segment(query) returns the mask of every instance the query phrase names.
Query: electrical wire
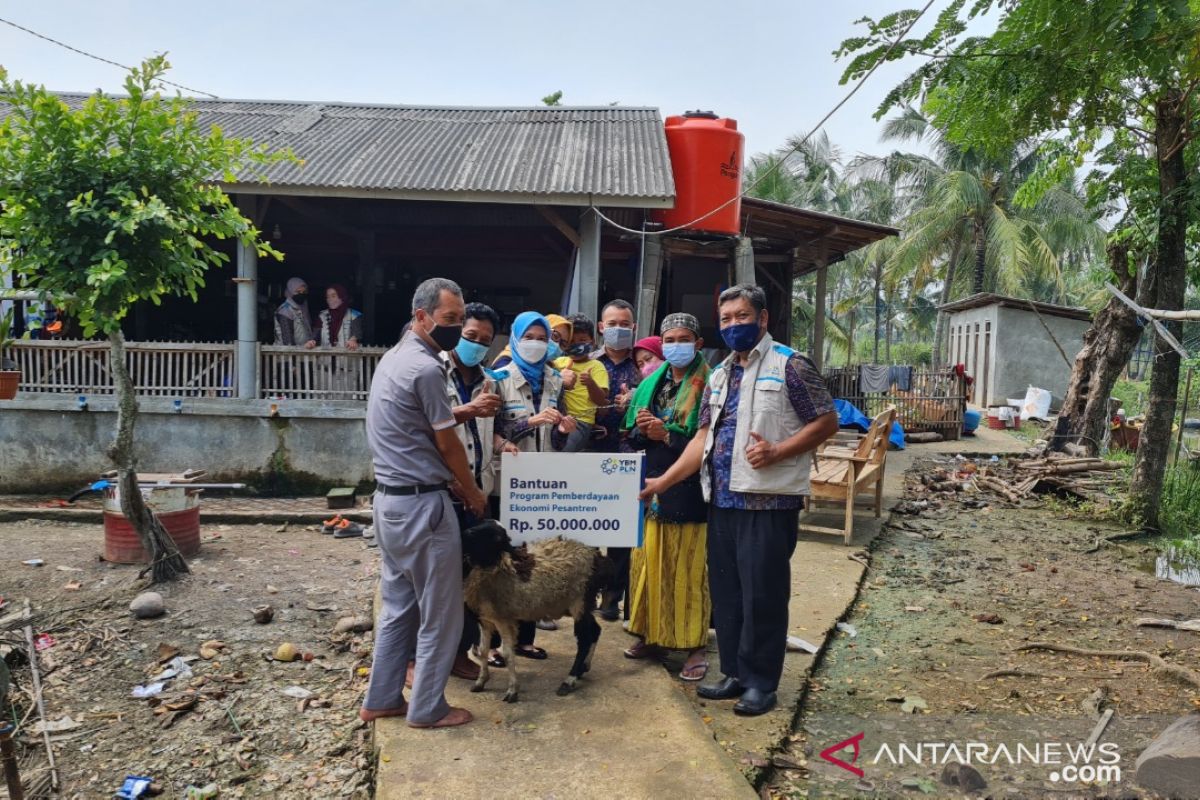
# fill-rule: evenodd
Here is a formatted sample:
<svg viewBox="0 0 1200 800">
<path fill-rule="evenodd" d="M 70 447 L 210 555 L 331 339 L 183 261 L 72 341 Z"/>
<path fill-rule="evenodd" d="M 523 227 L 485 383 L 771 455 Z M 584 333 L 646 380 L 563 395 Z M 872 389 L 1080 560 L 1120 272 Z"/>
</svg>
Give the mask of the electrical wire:
<svg viewBox="0 0 1200 800">
<path fill-rule="evenodd" d="M 108 65 L 118 67 L 126 71 L 132 71 L 131 67 L 77 48 L 28 28 L 6 19 L 0 17 L 0 22 L 18 30 L 75 53 Z M 218 95 L 196 89 L 164 79 L 160 78 L 158 82 L 196 94 L 203 95 L 215 99 L 219 99 Z"/>
<path fill-rule="evenodd" d="M 687 229 L 738 201 L 750 191 L 780 168 L 792 155 L 800 150 L 815 133 L 856 94 L 874 73 L 888 58 L 904 38 L 931 7 L 936 0 L 929 0 L 924 6 L 891 43 L 886 51 L 835 106 L 821 118 L 819 122 L 781 158 L 773 164 L 748 187 L 715 208 L 688 222 L 671 228 L 654 231 L 637 230 L 624 226 L 608 217 L 593 202 L 588 209 L 613 228 L 633 234 L 661 236 Z"/>
</svg>

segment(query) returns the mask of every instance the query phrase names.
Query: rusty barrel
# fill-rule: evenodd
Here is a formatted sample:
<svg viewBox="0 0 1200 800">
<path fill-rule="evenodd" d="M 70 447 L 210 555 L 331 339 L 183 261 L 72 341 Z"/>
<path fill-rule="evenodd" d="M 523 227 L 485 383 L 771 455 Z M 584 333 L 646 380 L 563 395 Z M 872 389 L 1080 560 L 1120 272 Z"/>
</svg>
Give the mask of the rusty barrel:
<svg viewBox="0 0 1200 800">
<path fill-rule="evenodd" d="M 170 486 L 143 490 L 143 495 L 148 506 L 156 515 L 183 556 L 191 557 L 200 551 L 199 492 L 182 487 Z M 132 564 L 147 563 L 149 558 L 132 526 L 120 509 L 120 502 L 116 487 L 106 490 L 104 501 L 104 560 L 115 563 Z"/>
</svg>

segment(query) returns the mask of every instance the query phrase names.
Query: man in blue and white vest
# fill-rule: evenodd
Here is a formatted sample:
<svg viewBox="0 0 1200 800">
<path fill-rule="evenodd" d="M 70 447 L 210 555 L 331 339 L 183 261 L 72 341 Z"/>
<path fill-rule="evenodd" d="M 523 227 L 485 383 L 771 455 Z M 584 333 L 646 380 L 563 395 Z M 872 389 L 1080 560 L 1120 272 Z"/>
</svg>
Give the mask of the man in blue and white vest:
<svg viewBox="0 0 1200 800">
<path fill-rule="evenodd" d="M 764 714 L 776 705 L 776 692 L 783 669 L 791 588 L 790 559 L 795 547 L 799 512 L 808 493 L 811 452 L 838 430 L 838 417 L 821 375 L 808 358 L 773 340 L 769 332 L 764 289 L 746 284 L 730 287 L 718 297 L 721 336 L 732 352 L 711 374 L 702 402 L 698 431 L 680 459 L 661 477 L 648 479 L 641 498 L 648 499 L 699 471 L 705 498 L 710 504 L 707 540 L 708 569 L 723 680 L 699 688 L 698 695 L 713 700 L 740 698 L 733 711 L 748 716 Z"/>
</svg>

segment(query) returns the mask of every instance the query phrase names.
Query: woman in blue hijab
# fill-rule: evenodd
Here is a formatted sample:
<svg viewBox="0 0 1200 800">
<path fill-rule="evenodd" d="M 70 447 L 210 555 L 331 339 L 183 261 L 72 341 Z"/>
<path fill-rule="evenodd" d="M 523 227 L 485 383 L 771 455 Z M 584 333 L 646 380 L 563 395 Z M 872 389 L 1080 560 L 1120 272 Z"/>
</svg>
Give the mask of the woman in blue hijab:
<svg viewBox="0 0 1200 800">
<path fill-rule="evenodd" d="M 562 377 L 549 363 L 548 350 L 551 328 L 546 318 L 537 312 L 527 311 L 517 316 L 512 325 L 510 343 L 511 363 L 498 358 L 494 366 L 505 378 L 496 382 L 497 390 L 501 397 L 501 409 L 495 421 L 495 452 L 499 453 L 514 446 L 521 452 L 545 452 L 562 449 L 566 442 L 566 436 L 575 429 L 575 420 L 563 414 Z M 533 645 L 536 632 L 535 622 L 521 622 L 514 653 L 519 656 L 537 659 L 546 659 L 546 651 Z M 495 648 L 499 642 L 493 641 L 489 661 L 494 666 L 503 666 L 503 662 Z M 498 476 L 494 485 L 501 486 L 502 477 Z"/>
</svg>

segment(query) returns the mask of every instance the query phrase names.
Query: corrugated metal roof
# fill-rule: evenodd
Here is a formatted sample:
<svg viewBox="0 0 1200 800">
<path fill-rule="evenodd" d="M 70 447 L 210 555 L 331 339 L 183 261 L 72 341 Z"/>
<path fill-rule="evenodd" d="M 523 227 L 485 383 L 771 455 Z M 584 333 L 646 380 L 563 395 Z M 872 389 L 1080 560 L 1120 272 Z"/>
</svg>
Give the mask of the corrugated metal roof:
<svg viewBox="0 0 1200 800">
<path fill-rule="evenodd" d="M 306 163 L 275 165 L 266 173 L 271 185 L 267 192 L 371 197 L 572 204 L 602 203 L 614 206 L 660 207 L 672 205 L 675 191 L 661 114 L 654 108 L 597 107 L 467 108 L 197 99 L 193 102 L 204 126 L 218 125 L 227 136 L 249 139 L 273 147 L 289 147 Z M 67 102 L 81 102 L 86 95 L 60 94 Z M 249 188 L 250 184 L 233 184 L 227 189 Z"/>
</svg>

